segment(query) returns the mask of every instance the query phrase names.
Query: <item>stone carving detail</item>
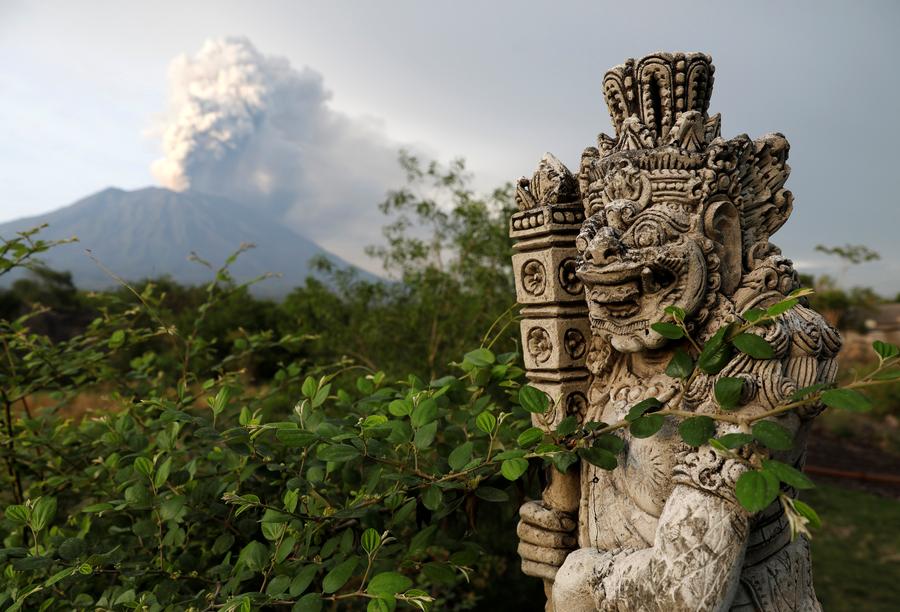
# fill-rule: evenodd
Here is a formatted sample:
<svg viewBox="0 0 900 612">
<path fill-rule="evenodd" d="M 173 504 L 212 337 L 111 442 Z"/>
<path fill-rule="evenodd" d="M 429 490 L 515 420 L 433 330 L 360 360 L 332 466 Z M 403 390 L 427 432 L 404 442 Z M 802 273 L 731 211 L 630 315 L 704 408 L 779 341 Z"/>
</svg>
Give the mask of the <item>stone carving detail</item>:
<svg viewBox="0 0 900 612">
<path fill-rule="evenodd" d="M 546 272 L 542 263 L 534 259 L 526 261 L 522 269 L 522 280 L 523 286 L 528 293 L 535 296 L 541 295 L 544 291 L 546 287 Z"/>
<path fill-rule="evenodd" d="M 585 355 L 587 342 L 581 332 L 575 329 L 570 329 L 566 331 L 564 338 L 564 349 L 571 359 L 577 360 Z"/>
<path fill-rule="evenodd" d="M 574 295 L 579 295 L 583 293 L 584 289 L 582 281 L 577 277 L 577 261 L 573 258 L 567 258 L 559 265 L 559 280 L 560 284 L 567 293 Z"/>
<path fill-rule="evenodd" d="M 567 397 L 566 406 L 566 416 L 574 415 L 583 419 L 586 414 L 588 404 L 587 399 L 582 392 L 573 392 Z"/>
<path fill-rule="evenodd" d="M 552 356 L 553 346 L 552 340 L 548 332 L 544 328 L 536 327 L 529 332 L 527 340 L 527 349 L 536 362 L 541 363 L 545 362 Z"/>
<path fill-rule="evenodd" d="M 657 53 L 610 69 L 602 84 L 616 134 L 600 136 L 583 154 L 575 176 L 553 156 L 546 155 L 532 178 L 519 180 L 516 196 L 519 209 L 510 222 L 519 261 L 543 262 L 541 280 L 555 288 L 536 301 L 532 292 L 538 281 L 522 282 L 523 343 L 532 359 L 527 376 L 555 400 L 556 410 L 543 424 L 553 426 L 569 414 L 585 421 L 618 422 L 638 400 L 656 396 L 668 407 L 701 414 L 718 411 L 712 390 L 719 375 L 745 379 L 742 411 L 764 410 L 779 404 L 797 389 L 834 380 L 840 337 L 820 316 L 802 303 L 760 332 L 773 347 L 776 357 L 760 361 L 740 353 L 718 375 L 697 375 L 685 390 L 664 369 L 675 349 L 688 348 L 686 340 L 667 340 L 649 327 L 672 305 L 683 308 L 694 335 L 703 340 L 750 308 L 765 308 L 799 286 L 791 263 L 769 240 L 791 215 L 792 195 L 786 190 L 788 142 L 781 134 L 723 139 L 719 115 L 708 115 L 714 71 L 710 57 L 699 53 Z M 719 456 L 708 447 L 690 448 L 680 440 L 673 420 L 656 436 L 641 440 L 620 429 L 626 449 L 618 467 L 609 473 L 585 462 L 569 474 L 554 473 L 541 501 L 525 503 L 518 528 L 523 572 L 544 579 L 548 610 L 573 611 L 820 610 L 812 585 L 808 545 L 802 537 L 793 541 L 779 502 L 751 516 L 734 499 L 733 486 L 746 464 Z M 817 408 L 777 418 L 804 441 Z M 801 467 L 806 449 L 799 447 L 779 454 L 777 459 Z M 545 271 L 555 269 L 558 278 L 547 278 Z M 735 431 L 720 425 L 717 435 Z"/>
</svg>

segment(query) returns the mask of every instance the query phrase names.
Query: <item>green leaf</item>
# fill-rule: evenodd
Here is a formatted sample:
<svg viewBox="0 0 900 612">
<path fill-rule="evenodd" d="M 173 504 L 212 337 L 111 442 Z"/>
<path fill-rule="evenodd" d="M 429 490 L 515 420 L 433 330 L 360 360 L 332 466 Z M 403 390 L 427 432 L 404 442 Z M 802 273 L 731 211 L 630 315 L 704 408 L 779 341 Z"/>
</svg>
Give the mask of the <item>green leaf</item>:
<svg viewBox="0 0 900 612">
<path fill-rule="evenodd" d="M 153 472 L 153 463 L 147 458 L 142 456 L 138 456 L 135 460 L 133 465 L 135 470 L 139 473 L 150 479 Z"/>
<path fill-rule="evenodd" d="M 314 396 L 311 400 L 311 404 L 312 408 L 316 408 L 322 405 L 327 399 L 331 386 L 330 384 L 326 384 L 318 390 Z"/>
<path fill-rule="evenodd" d="M 576 453 L 571 451 L 563 451 L 561 452 L 555 452 L 546 456 L 546 457 L 554 466 L 558 471 L 564 473 L 568 471 L 568 469 L 578 461 L 578 457 Z"/>
<path fill-rule="evenodd" d="M 397 593 L 405 591 L 413 586 L 413 581 L 405 575 L 392 571 L 387 571 L 375 575 L 370 581 L 366 589 L 367 593 L 378 595 L 393 595 Z"/>
<path fill-rule="evenodd" d="M 330 462 L 345 462 L 354 459 L 360 455 L 360 451 L 352 446 L 341 444 L 325 445 L 318 448 L 316 456 L 320 460 Z"/>
<path fill-rule="evenodd" d="M 84 540 L 79 538 L 72 537 L 70 538 L 66 538 L 60 545 L 58 549 L 58 554 L 63 560 L 72 561 L 84 554 L 86 548 Z"/>
<path fill-rule="evenodd" d="M 114 331 L 110 337 L 108 343 L 108 347 L 111 349 L 115 349 L 121 347 L 124 343 L 126 338 L 126 334 L 124 330 L 119 329 Z"/>
<path fill-rule="evenodd" d="M 778 302 L 770 306 L 766 310 L 766 315 L 771 318 L 774 318 L 790 310 L 799 303 L 799 298 L 789 298 Z"/>
<path fill-rule="evenodd" d="M 127 589 L 126 591 L 120 592 L 113 602 L 116 606 L 124 604 L 133 604 L 136 598 L 134 589 Z"/>
<path fill-rule="evenodd" d="M 266 588 L 266 594 L 273 597 L 276 597 L 287 592 L 289 586 L 291 581 L 291 577 L 284 575 L 279 575 L 272 579 Z"/>
<path fill-rule="evenodd" d="M 707 341 L 698 357 L 697 363 L 697 367 L 705 373 L 714 375 L 719 373 L 731 359 L 732 355 L 732 350 L 730 344 L 725 341 L 725 335 L 731 326 L 726 326 L 717 330 L 715 334 Z"/>
<path fill-rule="evenodd" d="M 632 435 L 637 438 L 647 438 L 652 436 L 660 430 L 664 423 L 664 416 L 657 414 L 649 414 L 632 421 L 629 428 Z"/>
<path fill-rule="evenodd" d="M 306 591 L 306 590 L 312 582 L 318 570 L 318 565 L 311 564 L 303 567 L 294 577 L 291 582 L 288 593 L 292 597 L 296 597 Z"/>
<path fill-rule="evenodd" d="M 456 579 L 456 573 L 450 565 L 445 563 L 430 562 L 425 564 L 423 569 L 426 576 L 432 581 L 448 585 L 452 585 Z"/>
<path fill-rule="evenodd" d="M 715 433 L 715 424 L 712 418 L 704 415 L 692 417 L 686 419 L 679 424 L 679 434 L 686 444 L 694 447 L 698 447 L 706 443 Z"/>
<path fill-rule="evenodd" d="M 63 579 L 67 577 L 72 575 L 77 572 L 77 568 L 73 567 L 69 567 L 59 571 L 45 581 L 43 584 L 44 587 L 49 587 Z"/>
<path fill-rule="evenodd" d="M 872 404 L 871 400 L 860 392 L 850 389 L 833 389 L 824 392 L 821 397 L 821 401 L 827 406 L 854 412 L 866 412 L 872 409 Z"/>
<path fill-rule="evenodd" d="M 364 429 L 374 429 L 379 428 L 383 425 L 386 425 L 389 420 L 387 417 L 382 414 L 371 414 L 364 419 L 363 418 L 362 427 Z"/>
<path fill-rule="evenodd" d="M 497 421 L 496 417 L 490 411 L 483 411 L 476 417 L 475 422 L 476 425 L 480 430 L 489 435 L 492 433 L 496 425 Z"/>
<path fill-rule="evenodd" d="M 768 472 L 756 471 L 749 471 L 744 473 L 739 477 L 735 487 L 735 493 L 738 500 L 745 509 L 752 513 L 758 512 L 768 507 L 777 497 L 779 491 L 778 480 L 774 475 Z"/>
<path fill-rule="evenodd" d="M 238 563 L 242 563 L 251 571 L 260 571 L 265 568 L 269 560 L 269 551 L 266 545 L 258 541 L 253 540 L 243 548 L 239 554 Z"/>
<path fill-rule="evenodd" d="M 114 508 L 114 505 L 108 502 L 101 502 L 99 503 L 91 504 L 83 508 L 82 508 L 81 512 L 86 513 L 100 513 Z"/>
<path fill-rule="evenodd" d="M 890 370 L 885 370 L 875 373 L 873 377 L 876 380 L 894 380 L 900 378 L 900 369 L 888 369 Z"/>
<path fill-rule="evenodd" d="M 438 421 L 434 421 L 416 430 L 413 442 L 417 449 L 422 450 L 429 448 L 435 439 L 438 425 Z"/>
<path fill-rule="evenodd" d="M 741 316 L 744 320 L 750 323 L 753 323 L 760 320 L 760 319 L 767 314 L 764 310 L 756 308 L 752 308 L 744 312 Z"/>
<path fill-rule="evenodd" d="M 578 427 L 578 418 L 574 415 L 569 415 L 561 420 L 556 429 L 557 436 L 565 437 L 570 435 L 575 432 Z"/>
<path fill-rule="evenodd" d="M 485 348 L 479 348 L 465 354 L 464 358 L 464 362 L 467 362 L 478 368 L 490 366 L 495 362 L 495 355 L 489 350 Z"/>
<path fill-rule="evenodd" d="M 664 312 L 672 317 L 677 320 L 682 321 L 686 318 L 686 313 L 684 309 L 674 305 L 665 307 Z"/>
<path fill-rule="evenodd" d="M 158 467 L 154 476 L 153 482 L 156 489 L 161 489 L 168 480 L 171 468 L 172 458 L 169 457 Z"/>
<path fill-rule="evenodd" d="M 475 490 L 475 496 L 488 502 L 501 503 L 508 501 L 509 497 L 505 491 L 494 487 L 482 485 Z"/>
<path fill-rule="evenodd" d="M 793 444 L 793 434 L 788 430 L 777 423 L 767 420 L 756 422 L 752 427 L 752 433 L 755 439 L 768 448 L 777 451 L 788 450 L 792 448 Z"/>
<path fill-rule="evenodd" d="M 361 537 L 361 544 L 364 551 L 370 554 L 379 548 L 381 540 L 379 532 L 373 528 L 368 528 L 363 533 Z"/>
<path fill-rule="evenodd" d="M 815 485 L 805 474 L 791 466 L 776 460 L 768 459 L 763 461 L 763 469 L 770 472 L 782 482 L 796 489 L 800 490 L 813 488 Z"/>
<path fill-rule="evenodd" d="M 774 357 L 775 353 L 773 347 L 763 338 L 755 334 L 745 332 L 737 335 L 733 338 L 732 343 L 742 352 L 756 359 L 770 359 Z"/>
<path fill-rule="evenodd" d="M 721 377 L 716 382 L 714 388 L 715 399 L 723 409 L 730 410 L 738 407 L 742 395 L 744 384 L 744 379 L 735 377 Z"/>
<path fill-rule="evenodd" d="M 318 389 L 318 385 L 316 380 L 311 376 L 307 376 L 302 385 L 301 390 L 304 396 L 310 399 L 314 398 L 316 393 Z"/>
<path fill-rule="evenodd" d="M 753 436 L 745 433 L 729 433 L 721 436 L 717 440 L 725 449 L 735 449 L 745 445 L 753 441 Z"/>
<path fill-rule="evenodd" d="M 351 577 L 359 562 L 358 557 L 351 557 L 337 565 L 328 572 L 323 579 L 322 584 L 322 591 L 327 594 L 333 593 L 340 589 Z"/>
<path fill-rule="evenodd" d="M 261 522 L 261 531 L 264 537 L 270 541 L 276 541 L 284 535 L 289 517 L 271 509 L 267 509 Z"/>
<path fill-rule="evenodd" d="M 810 526 L 814 528 L 820 528 L 822 524 L 820 518 L 813 508 L 800 500 L 794 500 L 793 502 L 795 510 L 809 521 Z"/>
<path fill-rule="evenodd" d="M 520 434 L 517 439 L 517 444 L 524 449 L 532 446 L 543 439 L 544 431 L 537 427 L 532 427 L 527 429 Z"/>
<path fill-rule="evenodd" d="M 683 349 L 677 348 L 666 368 L 666 374 L 674 378 L 687 379 L 692 373 L 694 366 L 693 360 Z"/>
<path fill-rule="evenodd" d="M 230 394 L 229 387 L 222 387 L 210 402 L 210 407 L 214 415 L 220 414 L 226 408 Z"/>
<path fill-rule="evenodd" d="M 284 502 L 284 509 L 288 511 L 288 512 L 292 512 L 297 509 L 297 502 L 300 501 L 300 492 L 295 489 L 289 489 L 284 492 L 284 496 L 282 499 Z"/>
<path fill-rule="evenodd" d="M 590 463 L 605 470 L 612 470 L 616 468 L 618 464 L 618 460 L 614 454 L 605 448 L 595 446 L 590 448 L 579 448 L 577 451 L 578 456 Z"/>
<path fill-rule="evenodd" d="M 817 392 L 825 388 L 829 387 L 832 383 L 819 383 L 799 389 L 790 396 L 789 401 L 793 402 L 801 399 L 809 395 Z"/>
<path fill-rule="evenodd" d="M 605 449 L 614 454 L 617 454 L 623 451 L 625 444 L 623 439 L 612 433 L 606 433 L 597 437 L 594 441 L 592 446 Z"/>
<path fill-rule="evenodd" d="M 221 555 L 230 550 L 235 541 L 235 537 L 229 533 L 223 533 L 218 536 L 213 543 L 210 550 L 215 555 Z M 151 521 L 150 526 L 155 527 Z M 152 531 L 149 535 L 153 535 Z"/>
<path fill-rule="evenodd" d="M 522 406 L 527 412 L 541 414 L 546 413 L 550 405 L 549 397 L 542 391 L 530 385 L 525 385 L 519 389 L 519 401 Z"/>
<path fill-rule="evenodd" d="M 395 607 L 395 598 L 388 596 L 381 596 L 383 597 L 370 598 L 366 607 L 366 612 L 393 612 L 392 603 Z"/>
<path fill-rule="evenodd" d="M 308 593 L 295 603 L 291 612 L 320 612 L 323 606 L 323 602 L 320 595 L 316 593 Z"/>
<path fill-rule="evenodd" d="M 430 397 L 421 401 L 415 408 L 411 417 L 411 423 L 414 428 L 418 428 L 434 421 L 438 418 L 438 407 L 436 401 Z"/>
<path fill-rule="evenodd" d="M 626 420 L 633 421 L 647 413 L 655 412 L 661 409 L 663 405 L 661 401 L 655 398 L 647 398 L 637 403 L 631 408 L 626 416 Z"/>
<path fill-rule="evenodd" d="M 281 564 L 292 552 L 297 542 L 295 537 L 289 535 L 282 538 L 282 540 L 276 544 L 275 562 Z"/>
<path fill-rule="evenodd" d="M 443 494 L 440 488 L 434 485 L 433 485 L 424 490 L 422 497 L 422 502 L 425 507 L 430 510 L 435 511 L 439 509 L 443 500 Z"/>
<path fill-rule="evenodd" d="M 278 428 L 275 433 L 278 440 L 288 447 L 294 448 L 305 447 L 309 445 L 317 439 L 316 434 L 312 432 L 293 428 Z"/>
<path fill-rule="evenodd" d="M 184 506 L 186 502 L 186 497 L 182 495 L 177 495 L 165 501 L 160 505 L 160 518 L 165 521 L 176 519 Z"/>
<path fill-rule="evenodd" d="M 412 414 L 413 408 L 413 403 L 408 399 L 395 399 L 388 406 L 388 410 L 393 416 L 402 417 Z"/>
<path fill-rule="evenodd" d="M 873 342 L 873 348 L 882 360 L 887 360 L 896 357 L 900 354 L 900 348 L 896 345 L 878 340 Z"/>
<path fill-rule="evenodd" d="M 467 441 L 454 449 L 450 454 L 448 458 L 448 462 L 451 468 L 455 471 L 461 470 L 471 460 L 474 446 L 472 442 Z"/>
<path fill-rule="evenodd" d="M 522 458 L 505 459 L 501 465 L 501 472 L 504 477 L 511 481 L 515 481 L 527 471 L 529 465 L 527 459 Z"/>
<path fill-rule="evenodd" d="M 503 451 L 493 456 L 495 461 L 501 461 L 506 459 L 519 458 L 523 458 L 528 454 L 526 450 L 520 449 L 510 449 L 512 450 Z"/>
<path fill-rule="evenodd" d="M 11 505 L 6 507 L 4 512 L 5 518 L 15 523 L 24 524 L 28 523 L 31 517 L 31 510 L 24 505 Z"/>
<path fill-rule="evenodd" d="M 36 500 L 32 509 L 31 524 L 32 528 L 36 531 L 41 531 L 49 526 L 56 514 L 57 508 L 57 502 L 55 497 L 41 497 Z"/>
<path fill-rule="evenodd" d="M 367 377 L 360 377 L 356 379 L 356 386 L 358 391 L 364 395 L 371 395 L 375 389 L 375 385 L 373 381 Z"/>
<path fill-rule="evenodd" d="M 666 338 L 676 340 L 684 337 L 684 330 L 679 326 L 671 323 L 663 322 L 652 323 L 650 328 Z"/>
</svg>

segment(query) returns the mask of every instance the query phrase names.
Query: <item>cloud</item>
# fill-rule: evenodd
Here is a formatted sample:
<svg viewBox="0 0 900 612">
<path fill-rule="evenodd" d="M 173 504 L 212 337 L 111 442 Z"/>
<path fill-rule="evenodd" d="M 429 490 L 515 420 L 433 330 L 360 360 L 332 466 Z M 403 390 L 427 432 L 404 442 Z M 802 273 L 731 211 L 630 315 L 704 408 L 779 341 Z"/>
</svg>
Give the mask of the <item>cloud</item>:
<svg viewBox="0 0 900 612">
<path fill-rule="evenodd" d="M 239 202 L 262 207 L 313 240 L 353 262 L 373 267 L 362 252 L 365 245 L 379 241 L 382 220 L 376 206 L 388 188 L 397 186 L 402 176 L 396 161 L 399 144 L 392 141 L 375 121 L 347 116 L 329 107 L 330 92 L 325 89 L 322 75 L 309 68 L 295 69 L 286 58 L 263 55 L 245 38 L 208 39 L 195 56 L 181 55 L 170 64 L 169 107 L 156 131 L 160 135 L 164 156 L 152 163 L 151 172 L 162 185 L 175 190 L 195 190 L 229 197 Z"/>
</svg>

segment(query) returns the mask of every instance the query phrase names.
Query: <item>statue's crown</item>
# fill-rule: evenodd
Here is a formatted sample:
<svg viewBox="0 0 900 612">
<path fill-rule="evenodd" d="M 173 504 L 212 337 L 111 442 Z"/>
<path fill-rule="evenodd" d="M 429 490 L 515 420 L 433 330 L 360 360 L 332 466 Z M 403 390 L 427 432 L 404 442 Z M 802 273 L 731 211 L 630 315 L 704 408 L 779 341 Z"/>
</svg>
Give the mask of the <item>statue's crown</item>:
<svg viewBox="0 0 900 612">
<path fill-rule="evenodd" d="M 657 52 L 637 60 L 630 59 L 606 72 L 603 83 L 604 94 L 616 133 L 620 140 L 626 130 L 646 131 L 653 141 L 653 145 L 666 143 L 677 126 L 684 121 L 682 117 L 688 113 L 692 118 L 691 122 L 707 123 L 707 113 L 713 86 L 714 67 L 710 56 L 700 53 L 671 53 Z"/>
<path fill-rule="evenodd" d="M 755 140 L 740 135 L 728 140 L 721 138 L 720 115 L 708 116 L 708 108 L 712 92 L 714 68 L 710 56 L 702 53 L 673 53 L 657 52 L 636 60 L 632 58 L 608 71 L 603 80 L 604 93 L 615 130 L 615 137 L 599 134 L 596 147 L 588 147 L 583 153 L 578 180 L 586 216 L 591 216 L 616 199 L 634 201 L 640 210 L 651 201 L 666 201 L 694 208 L 703 202 L 727 199 L 740 212 L 746 253 L 753 245 L 762 244 L 784 223 L 791 211 L 792 196 L 783 186 L 790 172 L 787 163 L 789 146 L 782 134 L 769 134 Z"/>
</svg>

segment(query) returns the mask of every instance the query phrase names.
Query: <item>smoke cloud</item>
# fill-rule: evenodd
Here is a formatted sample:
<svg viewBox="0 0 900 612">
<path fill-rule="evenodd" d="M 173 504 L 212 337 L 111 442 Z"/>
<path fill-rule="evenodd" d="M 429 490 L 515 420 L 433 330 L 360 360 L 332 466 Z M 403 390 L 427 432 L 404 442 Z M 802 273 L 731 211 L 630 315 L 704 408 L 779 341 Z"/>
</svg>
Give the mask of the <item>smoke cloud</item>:
<svg viewBox="0 0 900 612">
<path fill-rule="evenodd" d="M 159 129 L 164 157 L 152 163 L 152 174 L 162 185 L 175 190 L 190 189 L 224 196 L 248 205 L 263 207 L 296 230 L 352 262 L 372 269 L 373 265 L 362 252 L 364 246 L 379 241 L 382 222 L 376 206 L 388 188 L 398 185 L 402 175 L 395 160 L 399 145 L 392 142 L 374 122 L 350 117 L 329 107 L 330 94 L 324 87 L 322 75 L 310 68 L 294 69 L 286 58 L 262 55 L 246 38 L 207 40 L 195 56 L 178 56 L 170 66 L 169 108 Z"/>
</svg>

